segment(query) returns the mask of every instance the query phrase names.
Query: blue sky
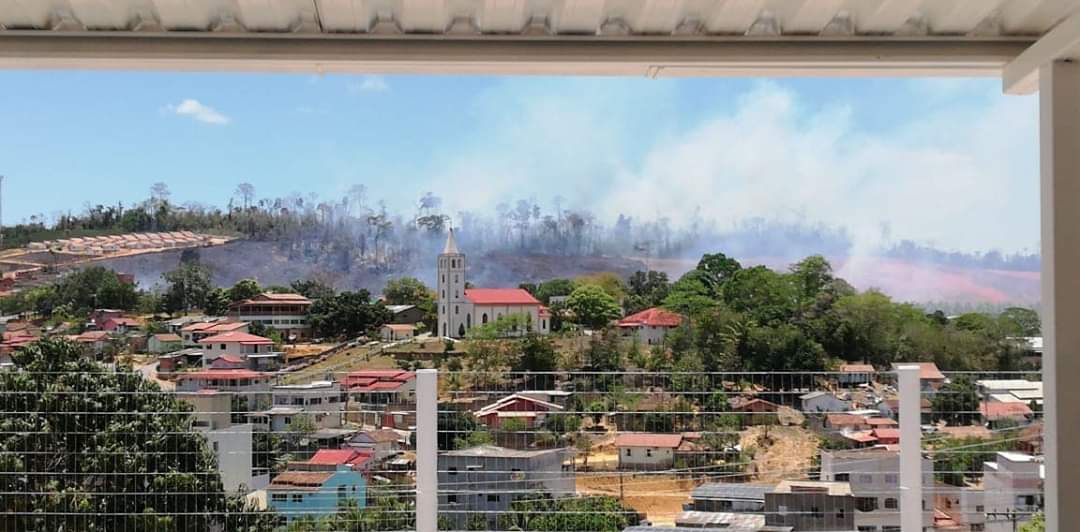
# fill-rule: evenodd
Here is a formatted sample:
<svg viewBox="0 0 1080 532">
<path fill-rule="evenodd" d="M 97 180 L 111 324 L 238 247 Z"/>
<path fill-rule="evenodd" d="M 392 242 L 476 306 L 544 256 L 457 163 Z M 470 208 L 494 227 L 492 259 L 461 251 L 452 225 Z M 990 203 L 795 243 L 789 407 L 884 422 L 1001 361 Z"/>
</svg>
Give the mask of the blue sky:
<svg viewBox="0 0 1080 532">
<path fill-rule="evenodd" d="M 884 234 L 958 250 L 1034 250 L 1038 243 L 1038 192 L 1036 99 L 1002 96 L 998 80 L 800 79 L 795 80 L 356 76 L 10 71 L 0 73 L 0 174 L 6 174 L 4 221 L 82 208 L 86 203 L 131 203 L 145 197 L 152 182 L 168 182 L 174 201 L 224 204 L 239 182 L 253 182 L 260 197 L 315 193 L 324 198 L 341 196 L 353 183 L 365 183 L 374 199 L 384 198 L 391 207 L 408 208 L 427 190 L 444 198 L 449 210 L 490 210 L 499 201 L 530 197 L 547 204 L 557 194 L 609 221 L 622 211 L 644 219 L 663 215 L 683 223 L 695 209 L 722 226 L 752 215 L 845 226 L 867 245 L 879 244 Z"/>
</svg>

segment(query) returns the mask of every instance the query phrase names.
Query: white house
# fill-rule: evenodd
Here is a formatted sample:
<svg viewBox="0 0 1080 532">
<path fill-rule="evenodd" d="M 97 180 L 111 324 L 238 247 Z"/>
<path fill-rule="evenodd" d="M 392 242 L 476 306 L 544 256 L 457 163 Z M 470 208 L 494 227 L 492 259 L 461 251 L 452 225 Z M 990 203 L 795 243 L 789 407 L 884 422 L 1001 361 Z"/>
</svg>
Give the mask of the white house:
<svg viewBox="0 0 1080 532">
<path fill-rule="evenodd" d="M 302 340 L 310 338 L 311 327 L 306 316 L 313 302 L 299 294 L 264 293 L 249 299 L 235 303 L 230 306 L 230 315 L 235 319 L 242 322 L 258 322 L 270 328 L 278 330 L 286 340 L 291 341 Z"/>
<path fill-rule="evenodd" d="M 520 316 L 523 322 L 519 329 L 513 330 L 509 334 L 523 334 L 530 331 L 546 335 L 550 329 L 550 311 L 527 291 L 517 288 L 466 288 L 465 255 L 458 250 L 453 230 L 451 228 L 443 251 L 438 258 L 437 300 L 438 328 L 435 334 L 445 337 L 462 338 L 472 327 L 491 323 L 505 316 Z"/>
<path fill-rule="evenodd" d="M 1000 514 L 1011 512 L 1026 514 L 1037 512 L 1043 508 L 1044 472 L 1042 458 L 1018 452 L 997 452 L 995 462 L 983 462 L 983 478 L 985 494 L 985 511 Z M 999 519 L 986 521 L 986 532 L 1007 532 L 1012 530 L 1012 522 Z"/>
<path fill-rule="evenodd" d="M 391 342 L 411 339 L 414 337 L 416 328 L 415 325 L 409 324 L 385 324 L 380 329 L 381 338 L 385 341 Z"/>
<path fill-rule="evenodd" d="M 674 466 L 675 452 L 682 443 L 684 437 L 680 434 L 631 433 L 623 433 L 616 436 L 615 445 L 618 451 L 620 469 L 668 469 Z"/>
<path fill-rule="evenodd" d="M 835 413 L 846 412 L 851 409 L 851 403 L 838 397 L 834 394 L 822 391 L 815 391 L 800 396 L 802 412 L 812 412 Z"/>
<path fill-rule="evenodd" d="M 674 312 L 659 308 L 650 308 L 626 317 L 618 321 L 617 326 L 625 333 L 635 335 L 647 345 L 662 345 L 669 331 L 678 327 L 682 322 L 682 316 Z"/>
<path fill-rule="evenodd" d="M 254 356 L 273 354 L 273 341 L 267 338 L 242 332 L 228 332 L 201 339 L 197 341 L 204 351 L 204 365 L 210 365 L 216 358 L 227 355 L 231 355 L 246 361 Z"/>
<path fill-rule="evenodd" d="M 271 388 L 273 406 L 268 411 L 262 412 L 252 418 L 258 423 L 273 432 L 288 431 L 292 421 L 296 416 L 304 415 L 311 419 L 318 429 L 333 429 L 342 427 L 345 405 L 345 398 L 339 383 L 331 381 L 316 381 L 311 383 L 290 385 L 276 385 Z"/>
<path fill-rule="evenodd" d="M 232 393 L 213 389 L 203 389 L 196 392 L 182 392 L 177 394 L 179 398 L 193 406 L 194 427 L 203 434 L 216 456 L 223 486 L 226 491 L 244 493 L 265 487 L 269 479 L 268 475 L 255 475 L 252 468 L 252 439 L 253 425 L 245 423 L 236 424 L 232 422 Z"/>
</svg>

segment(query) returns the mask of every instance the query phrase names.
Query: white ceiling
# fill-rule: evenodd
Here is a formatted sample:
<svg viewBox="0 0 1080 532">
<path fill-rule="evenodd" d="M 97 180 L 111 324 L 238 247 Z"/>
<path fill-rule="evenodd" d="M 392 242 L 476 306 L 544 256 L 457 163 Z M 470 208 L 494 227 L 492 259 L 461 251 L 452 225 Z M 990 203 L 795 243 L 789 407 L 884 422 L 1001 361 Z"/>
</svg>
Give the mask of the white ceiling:
<svg viewBox="0 0 1080 532">
<path fill-rule="evenodd" d="M 0 28 L 11 30 L 110 30 L 347 33 L 384 33 L 464 35 L 523 34 L 626 36 L 712 35 L 789 36 L 980 36 L 1040 36 L 1080 7 L 1076 0 L 0 0 Z"/>
</svg>

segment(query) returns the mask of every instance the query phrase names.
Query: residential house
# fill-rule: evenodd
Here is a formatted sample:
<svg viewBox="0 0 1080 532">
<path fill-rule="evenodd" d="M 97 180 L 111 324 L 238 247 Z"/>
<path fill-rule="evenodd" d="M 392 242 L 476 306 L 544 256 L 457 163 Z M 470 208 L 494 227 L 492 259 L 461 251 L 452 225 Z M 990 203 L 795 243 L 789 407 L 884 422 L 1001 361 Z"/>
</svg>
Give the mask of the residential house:
<svg viewBox="0 0 1080 532">
<path fill-rule="evenodd" d="M 229 492 L 245 493 L 257 489 L 262 489 L 268 483 L 269 477 L 265 472 L 256 473 L 253 469 L 253 425 L 246 423 L 234 423 L 232 412 L 232 393 L 211 389 L 203 389 L 196 392 L 178 392 L 177 398 L 193 406 L 193 427 L 206 438 L 217 458 L 218 468 L 224 489 Z"/>
<path fill-rule="evenodd" d="M 979 406 L 979 411 L 984 423 L 988 424 L 992 428 L 996 428 L 1004 426 L 1012 426 L 1023 423 L 1032 419 L 1034 414 L 1030 407 L 1026 403 L 1010 402 L 1002 402 L 982 401 Z"/>
<path fill-rule="evenodd" d="M 71 340 L 80 345 L 87 354 L 99 355 L 105 352 L 109 347 L 111 343 L 112 337 L 108 331 L 98 331 L 86 331 L 78 335 L 71 337 Z"/>
<path fill-rule="evenodd" d="M 200 345 L 200 341 L 208 337 L 231 332 L 244 333 L 249 333 L 249 323 L 245 322 L 234 321 L 222 318 L 204 318 L 204 319 L 188 323 L 179 329 L 179 333 L 186 347 L 196 347 Z"/>
<path fill-rule="evenodd" d="M 391 317 L 389 323 L 394 324 L 402 324 L 415 325 L 423 322 L 426 316 L 425 311 L 414 305 L 386 305 L 386 309 L 391 312 Z"/>
<path fill-rule="evenodd" d="M 684 506 L 686 511 L 707 512 L 764 513 L 765 509 L 765 493 L 773 489 L 773 485 L 759 484 L 729 483 L 712 482 L 699 485 L 691 491 L 691 501 Z"/>
<path fill-rule="evenodd" d="M 791 527 L 792 531 L 847 531 L 855 529 L 856 501 L 848 482 L 807 481 L 783 480 L 774 488 L 765 494 L 765 521 L 766 525 Z"/>
<path fill-rule="evenodd" d="M 373 461 L 379 463 L 396 456 L 407 447 L 407 437 L 392 429 L 380 429 L 368 431 L 359 432 L 350 437 L 347 442 L 348 446 L 360 449 L 370 449 L 373 453 Z"/>
<path fill-rule="evenodd" d="M 981 532 L 985 530 L 986 517 L 985 500 L 986 494 L 983 489 L 964 486 L 954 486 L 937 481 L 933 487 L 933 506 L 935 514 L 935 527 L 939 530 L 965 530 L 975 532 Z"/>
<path fill-rule="evenodd" d="M 894 445 L 899 443 L 900 437 L 900 431 L 896 428 L 874 428 L 871 432 L 872 436 L 876 439 L 878 444 L 883 445 Z"/>
<path fill-rule="evenodd" d="M 1004 380 L 977 380 L 976 384 L 980 395 L 990 402 L 999 402 L 1022 403 L 1030 406 L 1034 405 L 1041 408 L 1044 400 L 1043 383 L 1038 381 L 1031 381 L 1020 379 L 1006 379 Z"/>
<path fill-rule="evenodd" d="M 620 469 L 634 469 L 638 470 L 657 469 L 669 469 L 674 466 L 675 452 L 683 442 L 683 436 L 679 434 L 635 433 L 621 433 L 616 436 L 615 443 L 618 452 Z"/>
<path fill-rule="evenodd" d="M 135 318 L 120 316 L 115 317 L 110 317 L 106 318 L 102 321 L 97 323 L 98 329 L 122 335 L 131 332 L 140 330 L 143 324 L 142 321 Z"/>
<path fill-rule="evenodd" d="M 90 313 L 89 318 L 90 323 L 94 325 L 95 328 L 102 329 L 105 321 L 112 318 L 119 318 L 125 315 L 125 311 L 117 309 L 103 309 L 95 309 Z"/>
<path fill-rule="evenodd" d="M 825 428 L 834 430 L 847 431 L 853 431 L 870 430 L 871 426 L 868 422 L 866 416 L 850 413 L 832 413 L 825 416 Z"/>
<path fill-rule="evenodd" d="M 856 530 L 882 532 L 899 530 L 900 523 L 899 502 L 900 496 L 899 473 L 900 469 L 899 452 L 880 447 L 866 449 L 821 451 L 820 480 L 828 482 L 848 482 L 852 494 L 856 499 L 856 510 L 853 523 Z M 922 461 L 924 494 L 923 507 L 923 527 L 930 527 L 933 523 L 933 462 L 924 457 Z"/>
<path fill-rule="evenodd" d="M 415 402 L 415 373 L 402 370 L 362 370 L 348 373 L 342 380 L 342 385 L 349 394 L 351 400 L 364 405 L 410 404 Z"/>
<path fill-rule="evenodd" d="M 779 528 L 767 527 L 765 523 L 765 516 L 761 514 L 730 512 L 702 512 L 691 510 L 684 510 L 675 517 L 675 527 L 630 527 L 622 532 L 627 532 L 631 530 L 646 529 L 652 532 L 791 532 L 791 528 Z"/>
<path fill-rule="evenodd" d="M 322 456 L 317 461 L 304 464 L 290 464 L 290 468 L 274 477 L 266 490 L 269 507 L 289 520 L 307 517 L 317 518 L 336 513 L 340 503 L 351 504 L 360 508 L 366 507 L 367 491 L 367 480 L 362 472 L 354 469 L 356 458 L 333 456 Z"/>
<path fill-rule="evenodd" d="M 474 416 L 482 423 L 492 428 L 500 428 L 505 420 L 514 419 L 519 420 L 525 428 L 537 427 L 542 425 L 547 415 L 551 413 L 557 413 L 563 411 L 564 407 L 524 394 L 512 394 L 483 407 L 474 412 Z"/>
<path fill-rule="evenodd" d="M 899 398 L 884 398 L 877 406 L 879 415 L 885 417 L 899 420 Z M 932 404 L 928 397 L 924 396 L 920 398 L 921 424 L 927 424 L 931 422 L 933 417 Z"/>
<path fill-rule="evenodd" d="M 383 341 L 390 342 L 402 341 L 412 339 L 416 333 L 416 327 L 412 324 L 384 324 L 380 329 L 380 336 Z"/>
<path fill-rule="evenodd" d="M 1001 519 L 1000 516 L 1016 513 L 1021 515 L 1021 519 L 1043 509 L 1044 471 L 1042 458 L 1023 453 L 1013 452 L 997 452 L 994 462 L 983 462 L 984 503 L 986 512 L 996 514 L 999 518 L 986 520 L 986 532 L 1009 532 L 1015 529 L 1014 523 L 1007 519 Z"/>
<path fill-rule="evenodd" d="M 667 333 L 681 325 L 683 318 L 680 314 L 657 307 L 648 309 L 625 317 L 617 322 L 619 329 L 628 335 L 634 335 L 647 345 L 663 345 Z"/>
<path fill-rule="evenodd" d="M 872 382 L 876 371 L 872 365 L 866 364 L 844 364 L 839 367 L 837 378 L 837 383 L 843 386 L 852 387 L 864 384 L 868 384 Z"/>
<path fill-rule="evenodd" d="M 823 391 L 814 391 L 800 396 L 801 408 L 803 412 L 811 413 L 815 412 L 820 413 L 827 413 L 848 412 L 851 408 L 851 402 L 843 399 L 839 397 L 835 394 Z"/>
<path fill-rule="evenodd" d="M 274 343 L 271 339 L 247 333 L 233 331 L 207 337 L 198 341 L 199 345 L 205 351 L 204 364 L 210 364 L 217 358 L 224 355 L 230 355 L 238 357 L 247 362 L 248 367 L 262 370 L 276 369 L 283 361 L 283 353 L 274 351 Z"/>
<path fill-rule="evenodd" d="M 252 415 L 253 421 L 261 428 L 275 433 L 289 431 L 293 420 L 299 416 L 304 416 L 312 421 L 316 429 L 337 429 L 342 427 L 345 404 L 345 396 L 338 383 L 330 381 L 316 381 L 311 383 L 290 385 L 276 385 L 271 388 L 273 406 L 269 410 Z"/>
<path fill-rule="evenodd" d="M 162 354 L 158 356 L 158 365 L 157 372 L 161 375 L 168 374 L 176 371 L 181 368 L 190 367 L 203 367 L 204 350 L 188 348 Z"/>
<path fill-rule="evenodd" d="M 759 398 L 746 396 L 737 396 L 728 400 L 732 412 L 739 415 L 740 423 L 744 426 L 751 425 L 774 424 L 778 423 L 778 417 L 779 405 L 770 401 Z"/>
<path fill-rule="evenodd" d="M 899 366 L 904 366 L 915 365 L 919 367 L 919 375 L 921 387 L 924 392 L 934 392 L 940 389 L 947 381 L 946 377 L 933 362 L 900 362 L 892 364 L 892 370 L 896 371 Z"/>
<path fill-rule="evenodd" d="M 172 333 L 155 334 L 150 336 L 147 346 L 150 353 L 160 354 L 177 351 L 183 348 L 183 340 L 179 335 Z"/>
<path fill-rule="evenodd" d="M 541 450 L 515 450 L 489 445 L 440 453 L 438 460 L 439 501 L 440 513 L 450 519 L 455 526 L 464 526 L 471 515 L 484 515 L 492 525 L 498 515 L 508 510 L 512 501 L 523 493 L 551 495 L 555 497 L 568 496 L 575 494 L 575 474 L 572 467 L 572 451 L 564 448 Z"/>
<path fill-rule="evenodd" d="M 253 323 L 258 322 L 281 333 L 282 337 L 290 342 L 300 341 L 310 339 L 311 335 L 311 329 L 307 315 L 312 303 L 309 299 L 299 294 L 264 293 L 249 299 L 234 303 L 230 307 L 230 316 L 239 321 Z"/>
<path fill-rule="evenodd" d="M 247 369 L 204 369 L 199 371 L 179 373 L 176 377 L 176 392 L 196 392 L 208 389 L 229 392 L 233 395 L 232 409 L 234 420 L 246 418 L 247 414 L 268 408 L 271 401 L 271 389 L 270 376 L 264 373 Z"/>
</svg>

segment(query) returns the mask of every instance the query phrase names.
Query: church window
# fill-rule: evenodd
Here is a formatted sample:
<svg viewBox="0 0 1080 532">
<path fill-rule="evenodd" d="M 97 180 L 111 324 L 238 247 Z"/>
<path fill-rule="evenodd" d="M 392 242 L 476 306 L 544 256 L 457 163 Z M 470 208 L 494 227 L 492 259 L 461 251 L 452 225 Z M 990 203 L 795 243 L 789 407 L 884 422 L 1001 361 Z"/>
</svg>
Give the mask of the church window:
<svg viewBox="0 0 1080 532">
<path fill-rule="evenodd" d="M 446 297 L 446 291 L 444 290 L 443 289 L 441 297 L 444 298 Z"/>
<path fill-rule="evenodd" d="M 443 323 L 442 332 L 443 336 L 447 336 L 447 324 L 445 323 Z"/>
<path fill-rule="evenodd" d="M 547 324 L 546 319 L 542 321 L 541 329 L 543 330 L 546 330 L 547 328 Z"/>
<path fill-rule="evenodd" d="M 471 328 L 471 314 L 467 314 L 466 317 L 466 326 L 467 328 Z"/>
<path fill-rule="evenodd" d="M 464 324 L 460 324 L 458 333 L 461 337 L 465 336 L 465 329 Z"/>
<path fill-rule="evenodd" d="M 459 306 L 455 305 L 455 315 L 459 314 Z"/>
<path fill-rule="evenodd" d="M 454 296 L 455 298 L 456 299 L 460 297 L 459 294 L 459 292 L 455 290 Z"/>
<path fill-rule="evenodd" d="M 481 318 L 482 324 L 487 324 L 488 322 L 488 315 L 485 313 L 483 313 Z"/>
<path fill-rule="evenodd" d="M 454 279 L 454 283 L 458 283 L 459 281 L 459 276 L 455 274 Z"/>
</svg>

